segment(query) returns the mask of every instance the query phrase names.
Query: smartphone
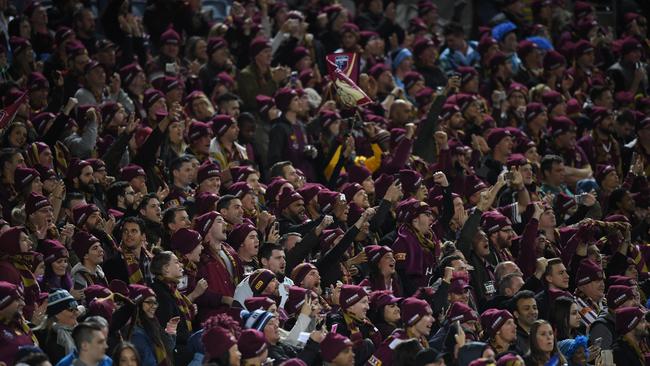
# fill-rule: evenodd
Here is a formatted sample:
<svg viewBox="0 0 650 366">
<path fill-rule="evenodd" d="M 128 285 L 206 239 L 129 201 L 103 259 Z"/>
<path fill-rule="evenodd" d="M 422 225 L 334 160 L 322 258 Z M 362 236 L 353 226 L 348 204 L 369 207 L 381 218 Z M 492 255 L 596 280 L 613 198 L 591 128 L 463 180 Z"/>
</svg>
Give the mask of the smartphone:
<svg viewBox="0 0 650 366">
<path fill-rule="evenodd" d="M 177 73 L 176 66 L 176 64 L 174 63 L 166 63 L 165 66 L 165 73 L 171 74 L 174 75 Z"/>
<path fill-rule="evenodd" d="M 273 229 L 276 231 L 279 231 L 279 221 L 275 221 L 273 225 Z"/>
<path fill-rule="evenodd" d="M 513 172 L 509 171 L 505 173 L 504 177 L 506 181 L 511 181 L 513 180 L 514 176 Z"/>
<path fill-rule="evenodd" d="M 582 193 L 575 196 L 575 198 L 576 202 L 580 205 L 583 205 L 585 203 L 586 197 L 586 193 Z"/>
<path fill-rule="evenodd" d="M 291 85 L 294 89 L 297 85 L 298 75 L 297 71 L 292 71 L 291 73 L 290 80 Z"/>
<path fill-rule="evenodd" d="M 174 316 L 176 317 L 172 317 L 169 321 L 173 323 L 177 323 L 180 322 L 180 317 L 178 316 Z"/>
</svg>

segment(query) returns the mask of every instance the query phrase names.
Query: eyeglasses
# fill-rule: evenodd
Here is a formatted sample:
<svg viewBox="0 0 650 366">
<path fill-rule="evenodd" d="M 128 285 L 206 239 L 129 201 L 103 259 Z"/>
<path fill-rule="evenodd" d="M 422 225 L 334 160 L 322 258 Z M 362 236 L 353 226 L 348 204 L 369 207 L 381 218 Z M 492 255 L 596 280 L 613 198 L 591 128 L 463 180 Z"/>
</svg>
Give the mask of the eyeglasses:
<svg viewBox="0 0 650 366">
<path fill-rule="evenodd" d="M 147 301 L 142 302 L 151 306 L 158 306 L 159 304 L 157 300 L 145 300 Z"/>
</svg>

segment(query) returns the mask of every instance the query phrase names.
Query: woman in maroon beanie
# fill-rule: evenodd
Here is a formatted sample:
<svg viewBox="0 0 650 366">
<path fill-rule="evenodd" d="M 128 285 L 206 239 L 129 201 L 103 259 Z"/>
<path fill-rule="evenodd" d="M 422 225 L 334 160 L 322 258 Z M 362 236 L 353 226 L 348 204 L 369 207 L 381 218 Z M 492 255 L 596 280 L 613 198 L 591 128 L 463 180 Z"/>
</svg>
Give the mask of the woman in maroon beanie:
<svg viewBox="0 0 650 366">
<path fill-rule="evenodd" d="M 369 309 L 369 300 L 368 295 L 364 288 L 356 285 L 341 285 L 340 294 L 338 301 L 340 308 L 339 312 L 332 312 L 327 315 L 326 322 L 329 330 L 336 328 L 337 333 L 347 336 L 354 344 L 353 348 L 355 353 L 355 364 L 361 364 L 370 358 L 375 349 L 382 343 L 382 335 L 370 321 L 367 316 Z"/>
<path fill-rule="evenodd" d="M 43 240 L 39 247 L 39 251 L 44 254 L 45 272 L 39 283 L 43 292 L 49 292 L 53 289 L 64 289 L 70 292 L 77 300 L 81 300 L 82 291 L 75 291 L 71 290 L 73 284 L 69 266 L 69 254 L 67 249 L 57 240 Z"/>
<path fill-rule="evenodd" d="M 207 288 L 207 281 L 204 279 L 197 279 L 198 266 L 203 248 L 201 235 L 196 231 L 184 228 L 181 228 L 172 235 L 171 240 L 171 247 L 174 252 L 183 266 L 184 273 L 179 284 L 179 290 L 189 298 L 192 302 L 203 294 Z"/>
<path fill-rule="evenodd" d="M 392 334 L 394 330 L 401 327 L 401 311 L 398 303 L 402 301 L 402 298 L 396 297 L 388 290 L 376 291 L 370 294 L 370 313 L 369 317 L 373 323 L 379 330 L 383 338 L 385 339 Z"/>
<path fill-rule="evenodd" d="M 386 246 L 371 245 L 364 248 L 367 255 L 369 267 L 369 275 L 358 285 L 369 287 L 371 291 L 375 291 L 388 290 L 398 297 L 402 295 L 401 283 L 395 269 L 396 262 L 393 253 L 392 249 Z"/>
<path fill-rule="evenodd" d="M 178 287 L 183 276 L 183 270 L 182 265 L 177 257 L 172 252 L 166 251 L 159 251 L 155 249 L 155 253 L 150 265 L 150 269 L 152 274 L 155 278 L 151 287 L 154 291 L 158 300 L 159 306 L 156 311 L 155 315 L 161 326 L 167 326 L 168 322 L 175 318 L 179 318 L 178 329 L 176 339 L 176 351 L 174 355 L 175 364 L 183 364 L 188 363 L 193 356 L 187 348 L 187 343 L 193 328 L 192 322 L 195 316 L 195 308 L 193 303 L 184 295 L 180 291 Z"/>
<path fill-rule="evenodd" d="M 34 252 L 32 252 L 33 244 L 26 233 L 24 227 L 13 227 L 0 235 L 0 243 L 2 243 L 0 266 L 0 281 L 5 281 L 15 284 L 19 284 L 23 287 L 25 304 L 23 312 L 26 319 L 32 319 L 35 309 L 37 300 L 40 294 L 40 289 L 36 279 L 32 271 Z"/>
<path fill-rule="evenodd" d="M 169 366 L 173 365 L 173 359 L 176 337 L 176 331 L 178 324 L 178 318 L 173 318 L 168 321 L 164 330 L 156 319 L 156 311 L 160 305 L 155 293 L 151 288 L 141 285 L 134 284 L 129 286 L 129 295 L 136 305 L 135 312 L 131 320 L 131 323 L 125 335 L 134 345 L 140 357 L 142 366 Z"/>
</svg>

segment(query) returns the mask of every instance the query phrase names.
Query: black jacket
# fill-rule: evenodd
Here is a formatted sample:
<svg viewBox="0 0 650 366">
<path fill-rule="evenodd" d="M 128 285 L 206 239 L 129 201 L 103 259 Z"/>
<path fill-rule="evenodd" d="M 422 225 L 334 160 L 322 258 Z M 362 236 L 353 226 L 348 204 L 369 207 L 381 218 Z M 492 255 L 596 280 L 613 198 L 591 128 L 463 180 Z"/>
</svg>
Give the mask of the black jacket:
<svg viewBox="0 0 650 366">
<path fill-rule="evenodd" d="M 315 365 L 320 364 L 320 345 L 313 340 L 309 339 L 305 346 L 302 350 L 292 346 L 280 343 L 273 345 L 269 345 L 268 352 L 268 356 L 274 360 L 272 365 L 278 365 L 291 358 L 299 358 L 309 365 Z"/>
<path fill-rule="evenodd" d="M 188 364 L 194 356 L 187 351 L 187 345 L 191 332 L 187 325 L 186 320 L 176 303 L 176 301 L 169 287 L 158 279 L 155 279 L 151 287 L 155 293 L 159 306 L 156 312 L 156 316 L 163 330 L 171 318 L 178 316 L 181 319 L 178 325 L 176 337 L 176 345 L 175 364 Z"/>
<path fill-rule="evenodd" d="M 371 338 L 371 333 L 374 327 L 372 324 L 357 324 L 358 328 L 361 333 L 363 339 L 357 343 L 353 347 L 355 355 L 355 366 L 364 365 L 367 360 L 372 356 L 376 349 L 376 346 Z M 327 328 L 332 330 L 332 326 L 336 324 L 336 332 L 349 338 L 350 338 L 351 334 L 342 314 L 338 312 L 328 313 L 326 320 Z M 375 338 L 381 337 L 381 333 L 377 330 L 376 331 Z"/>
<path fill-rule="evenodd" d="M 638 354 L 634 347 L 630 344 L 631 340 L 626 339 L 620 336 L 614 343 L 613 348 L 613 356 L 615 365 L 634 366 L 641 366 L 645 365 L 645 360 L 640 357 L 644 357 Z"/>
<path fill-rule="evenodd" d="M 602 338 L 601 345 L 601 349 L 606 350 L 611 350 L 614 340 L 614 336 L 616 335 L 615 328 L 615 318 L 613 314 L 606 310 L 602 310 L 594 322 L 593 321 L 591 325 L 589 331 L 589 339 L 595 339 Z"/>
</svg>

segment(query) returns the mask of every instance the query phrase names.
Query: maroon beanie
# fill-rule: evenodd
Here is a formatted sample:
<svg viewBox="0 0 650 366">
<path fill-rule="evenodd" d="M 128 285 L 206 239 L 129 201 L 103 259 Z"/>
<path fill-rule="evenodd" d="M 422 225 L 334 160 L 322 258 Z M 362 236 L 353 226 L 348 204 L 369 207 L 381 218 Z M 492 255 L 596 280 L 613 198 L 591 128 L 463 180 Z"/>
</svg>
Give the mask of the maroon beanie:
<svg viewBox="0 0 650 366">
<path fill-rule="evenodd" d="M 251 232 L 256 231 L 255 226 L 245 221 L 244 223 L 238 224 L 234 227 L 232 231 L 228 234 L 227 241 L 236 251 L 243 243 L 246 238 Z"/>
<path fill-rule="evenodd" d="M 256 97 L 256 101 L 261 115 L 265 118 L 266 118 L 266 114 L 270 108 L 271 109 L 275 104 L 275 102 L 273 98 L 265 95 L 257 95 Z"/>
<path fill-rule="evenodd" d="M 341 352 L 350 347 L 353 347 L 353 342 L 347 337 L 343 335 L 333 332 L 329 332 L 325 337 L 320 344 L 321 352 L 324 361 L 328 362 L 332 362 Z"/>
<path fill-rule="evenodd" d="M 503 128 L 493 128 L 489 133 L 487 137 L 487 143 L 490 148 L 493 149 L 496 147 L 501 140 L 512 135 L 510 133 L 507 129 Z"/>
<path fill-rule="evenodd" d="M 634 298 L 633 288 L 629 286 L 619 285 L 613 285 L 608 288 L 606 295 L 607 304 L 610 308 L 615 309 L 622 305 L 626 301 Z"/>
<path fill-rule="evenodd" d="M 258 172 L 255 169 L 250 166 L 245 165 L 247 166 L 234 166 L 230 168 L 231 177 L 235 183 L 237 182 L 246 181 L 251 174 L 254 174 Z"/>
<path fill-rule="evenodd" d="M 275 274 L 271 271 L 267 269 L 258 269 L 251 274 L 248 279 L 249 284 L 251 289 L 256 296 L 261 294 L 266 287 L 276 278 Z"/>
<path fill-rule="evenodd" d="M 212 226 L 215 221 L 220 215 L 217 211 L 212 211 L 201 215 L 196 218 L 194 222 L 194 228 L 204 239 L 208 234 Z"/>
<path fill-rule="evenodd" d="M 456 321 L 463 323 L 467 322 L 471 320 L 478 320 L 478 316 L 475 311 L 466 304 L 458 301 L 452 303 L 447 314 L 447 319 L 452 323 Z"/>
<path fill-rule="evenodd" d="M 271 203 L 276 201 L 276 198 L 283 188 L 284 185 L 290 183 L 283 178 L 279 177 L 274 177 L 271 181 L 267 187 L 265 194 L 266 204 Z M 289 187 L 284 187 L 285 190 Z"/>
<path fill-rule="evenodd" d="M 580 263 L 576 273 L 576 286 L 586 285 L 593 281 L 604 280 L 604 275 L 601 266 L 596 263 L 590 259 L 583 259 Z"/>
<path fill-rule="evenodd" d="M 399 178 L 402 185 L 402 188 L 405 194 L 415 194 L 419 188 L 423 181 L 422 177 L 420 173 L 414 170 L 407 169 L 403 169 L 399 171 Z"/>
<path fill-rule="evenodd" d="M 0 251 L 4 254 L 11 255 L 20 254 L 20 237 L 21 233 L 26 233 L 25 229 L 21 225 L 16 227 L 12 227 L 0 235 L 0 243 L 2 243 L 2 248 Z"/>
<path fill-rule="evenodd" d="M 150 287 L 138 284 L 132 284 L 128 285 L 129 296 L 135 303 L 139 303 L 139 302 L 144 300 L 149 297 L 156 297 L 155 293 Z"/>
<path fill-rule="evenodd" d="M 238 341 L 238 348 L 241 353 L 241 359 L 245 360 L 257 357 L 261 355 L 268 347 L 266 339 L 263 333 L 256 329 L 247 329 L 243 330 Z"/>
<path fill-rule="evenodd" d="M 33 192 L 26 198 L 25 207 L 25 213 L 27 217 L 34 213 L 43 208 L 52 206 L 48 198 L 44 196 L 34 192 Z"/>
<path fill-rule="evenodd" d="M 203 122 L 197 121 L 192 121 L 189 128 L 188 136 L 190 143 L 192 143 L 198 140 L 203 137 L 210 137 L 211 133 L 211 129 L 209 124 Z"/>
<path fill-rule="evenodd" d="M 4 281 L 0 281 L 0 310 L 4 309 L 12 303 L 13 301 L 18 300 L 23 298 L 22 291 L 14 284 Z"/>
<path fill-rule="evenodd" d="M 297 286 L 300 286 L 301 283 L 309 272 L 313 270 L 318 270 L 316 266 L 310 263 L 302 263 L 298 265 L 292 270 L 290 277 Z"/>
<path fill-rule="evenodd" d="M 138 74 L 143 71 L 139 64 L 135 62 L 124 66 L 119 70 L 121 80 L 124 86 L 128 87 Z"/>
<path fill-rule="evenodd" d="M 309 202 L 317 196 L 318 192 L 322 189 L 323 189 L 322 185 L 314 183 L 307 183 L 302 187 L 297 190 L 297 191 L 302 197 L 305 203 Z"/>
<path fill-rule="evenodd" d="M 625 307 L 618 309 L 616 309 L 615 316 L 616 333 L 621 336 L 625 335 L 626 333 L 630 332 L 644 319 L 645 313 L 641 308 L 637 307 Z"/>
<path fill-rule="evenodd" d="M 345 183 L 340 189 L 340 190 L 346 197 L 347 202 L 352 201 L 353 197 L 359 192 L 363 190 L 363 187 L 358 183 Z"/>
<path fill-rule="evenodd" d="M 317 193 L 317 200 L 321 209 L 321 211 L 326 212 L 330 212 L 333 208 L 336 202 L 339 201 L 346 202 L 344 195 L 338 192 L 334 192 L 326 189 L 324 189 Z"/>
<path fill-rule="evenodd" d="M 284 308 L 288 315 L 292 316 L 300 312 L 301 308 L 305 301 L 305 295 L 311 291 L 301 287 L 297 286 L 290 286 L 288 290 L 288 296 Z"/>
<path fill-rule="evenodd" d="M 73 213 L 73 221 L 76 226 L 79 227 L 83 225 L 91 214 L 95 213 L 100 211 L 98 207 L 93 204 L 81 204 L 74 207 L 72 211 Z"/>
<path fill-rule="evenodd" d="M 220 37 L 210 37 L 208 40 L 207 48 L 207 52 L 208 56 L 215 52 L 219 49 L 221 48 L 225 48 L 229 47 L 227 42 L 224 38 Z"/>
<path fill-rule="evenodd" d="M 403 300 L 400 307 L 401 312 L 401 316 L 405 326 L 408 327 L 415 325 L 420 319 L 427 315 L 433 314 L 429 304 L 425 301 L 414 297 L 410 297 Z"/>
<path fill-rule="evenodd" d="M 237 340 L 233 335 L 231 331 L 220 326 L 215 326 L 204 331 L 201 338 L 205 351 L 205 358 L 208 360 L 219 357 L 227 353 L 232 346 L 237 344 Z"/>
<path fill-rule="evenodd" d="M 137 177 L 142 176 L 146 178 L 146 174 L 144 169 L 140 166 L 135 164 L 129 164 L 121 169 L 120 174 L 120 180 L 123 181 L 129 182 L 133 179 Z"/>
<path fill-rule="evenodd" d="M 269 40 L 265 37 L 259 36 L 261 37 L 257 37 L 251 41 L 249 49 L 249 56 L 253 61 L 257 55 L 265 49 L 267 48 L 271 48 L 271 45 Z"/>
<path fill-rule="evenodd" d="M 84 289 L 85 301 L 90 302 L 97 298 L 105 298 L 111 295 L 112 291 L 108 288 L 102 285 L 94 284 L 89 286 Z"/>
<path fill-rule="evenodd" d="M 39 245 L 39 250 L 43 255 L 45 264 L 50 264 L 56 261 L 61 258 L 66 258 L 69 256 L 68 251 L 60 242 L 56 240 L 46 239 Z"/>
<path fill-rule="evenodd" d="M 240 199 L 244 197 L 247 194 L 252 192 L 252 188 L 245 182 L 237 182 L 228 187 L 227 193 L 236 197 Z"/>
<path fill-rule="evenodd" d="M 289 190 L 283 190 L 280 195 L 278 199 L 278 207 L 277 205 L 278 212 L 280 212 L 295 202 L 300 201 L 304 201 L 302 196 L 298 192 Z"/>
<path fill-rule="evenodd" d="M 223 136 L 226 132 L 232 125 L 237 124 L 233 117 L 225 114 L 218 114 L 211 119 L 213 132 L 218 137 Z"/>
<path fill-rule="evenodd" d="M 549 124 L 549 129 L 552 135 L 555 137 L 568 132 L 575 131 L 576 127 L 575 123 L 570 119 L 564 116 L 558 116 L 550 119 Z"/>
<path fill-rule="evenodd" d="M 245 308 L 250 312 L 260 309 L 267 311 L 272 305 L 276 305 L 275 301 L 268 297 L 263 297 L 250 297 L 245 300 L 244 303 Z"/>
<path fill-rule="evenodd" d="M 373 245 L 369 245 L 364 248 L 364 252 L 365 251 L 369 262 L 376 264 L 380 261 L 383 256 L 389 253 L 393 252 L 391 248 L 387 246 Z"/>
<path fill-rule="evenodd" d="M 506 322 L 509 319 L 513 319 L 513 317 L 509 311 L 505 310 L 496 309 L 492 308 L 487 310 L 481 314 L 480 319 L 481 324 L 482 328 L 486 333 L 490 337 L 494 336 Z"/>
<path fill-rule="evenodd" d="M 99 239 L 89 233 L 85 231 L 78 231 L 73 235 L 72 242 L 72 248 L 75 253 L 77 257 L 82 263 L 84 257 L 95 243 L 100 243 Z"/>
<path fill-rule="evenodd" d="M 368 168 L 364 165 L 356 165 L 356 164 L 347 168 L 348 180 L 352 183 L 356 183 L 361 184 L 368 178 L 372 176 L 372 174 Z"/>
<path fill-rule="evenodd" d="M 342 309 L 347 309 L 355 304 L 368 295 L 363 287 L 355 285 L 344 285 L 341 287 L 339 303 Z"/>
<path fill-rule="evenodd" d="M 489 235 L 498 231 L 502 229 L 507 226 L 511 226 L 512 224 L 508 218 L 500 213 L 496 211 L 488 211 L 482 215 L 481 219 L 482 223 L 481 225 L 484 231 Z"/>
<path fill-rule="evenodd" d="M 173 250 L 183 255 L 190 253 L 200 244 L 202 239 L 200 234 L 196 231 L 186 228 L 182 228 L 178 230 L 171 236 L 170 245 Z"/>
<path fill-rule="evenodd" d="M 35 169 L 24 167 L 16 167 L 14 174 L 14 183 L 17 191 L 22 191 L 25 187 L 41 175 Z"/>
<path fill-rule="evenodd" d="M 161 34 L 160 39 L 160 44 L 164 45 L 166 44 L 170 44 L 179 45 L 180 43 L 181 38 L 178 32 L 175 31 L 171 24 L 170 24 L 168 28 Z"/>
<path fill-rule="evenodd" d="M 156 89 L 151 88 L 146 90 L 145 90 L 144 94 L 143 105 L 146 111 L 154 104 L 158 101 L 158 100 L 166 98 L 163 94 L 163 93 Z"/>
<path fill-rule="evenodd" d="M 220 177 L 221 172 L 220 171 L 219 165 L 211 161 L 205 161 L 198 169 L 197 176 L 197 180 L 198 184 L 200 184 L 207 179 L 214 177 Z"/>
<path fill-rule="evenodd" d="M 276 92 L 274 97 L 275 103 L 278 109 L 284 113 L 288 110 L 290 104 L 294 97 L 298 96 L 297 92 L 293 89 L 284 87 L 280 89 Z"/>
<path fill-rule="evenodd" d="M 196 214 L 198 215 L 202 215 L 208 212 L 216 210 L 216 205 L 220 198 L 219 196 L 213 193 L 209 192 L 202 192 L 195 196 Z"/>
</svg>

